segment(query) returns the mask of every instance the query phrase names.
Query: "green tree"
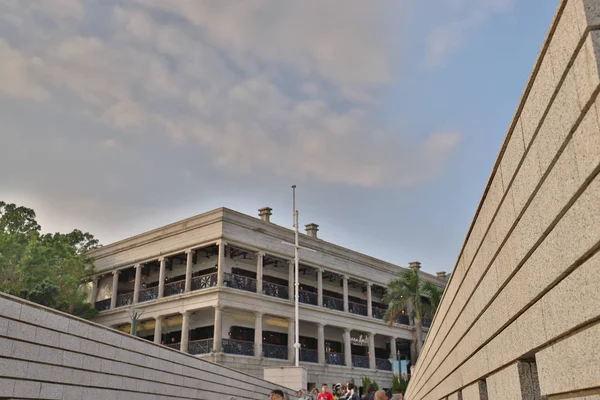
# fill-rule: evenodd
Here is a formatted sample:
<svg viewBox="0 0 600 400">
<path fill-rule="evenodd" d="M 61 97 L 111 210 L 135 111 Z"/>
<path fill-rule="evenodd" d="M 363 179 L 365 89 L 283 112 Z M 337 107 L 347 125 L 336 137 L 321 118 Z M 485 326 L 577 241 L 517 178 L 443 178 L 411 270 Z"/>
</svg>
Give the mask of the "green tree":
<svg viewBox="0 0 600 400">
<path fill-rule="evenodd" d="M 410 317 L 414 320 L 416 349 L 417 357 L 421 350 L 422 340 L 422 318 L 432 318 L 439 304 L 441 297 L 442 291 L 432 284 L 428 282 L 422 282 L 419 274 L 418 269 L 402 270 L 397 277 L 388 283 L 387 290 L 383 298 L 383 302 L 387 304 L 388 308 L 384 315 L 384 319 L 390 326 L 394 323 L 398 317 L 410 307 L 412 307 L 412 311 Z"/>
<path fill-rule="evenodd" d="M 98 246 L 98 241 L 90 234 L 78 230 L 65 234 L 58 233 L 50 234 L 42 234 L 34 210 L 0 201 L 0 291 L 21 297 L 46 306 L 87 318 L 91 318 L 95 313 L 93 307 L 85 301 L 86 293 L 81 290 L 82 284 L 89 277 L 93 270 L 93 260 L 87 255 L 88 251 Z"/>
</svg>

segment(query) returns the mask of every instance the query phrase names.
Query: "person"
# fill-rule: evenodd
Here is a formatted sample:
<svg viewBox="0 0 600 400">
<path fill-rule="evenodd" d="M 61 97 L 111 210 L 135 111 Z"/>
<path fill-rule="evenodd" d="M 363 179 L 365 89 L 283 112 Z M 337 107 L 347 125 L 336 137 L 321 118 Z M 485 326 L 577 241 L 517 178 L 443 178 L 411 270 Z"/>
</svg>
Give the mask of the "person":
<svg viewBox="0 0 600 400">
<path fill-rule="evenodd" d="M 317 400 L 335 400 L 330 392 L 328 392 L 328 386 L 325 382 L 321 387 L 321 393 L 318 395 Z"/>
<path fill-rule="evenodd" d="M 373 384 L 369 384 L 367 387 L 366 392 L 364 399 L 365 400 L 374 400 L 374 392 L 375 392 Z"/>
<path fill-rule="evenodd" d="M 310 393 L 309 398 L 311 400 L 317 400 L 319 393 L 317 388 L 313 388 Z"/>
<path fill-rule="evenodd" d="M 269 400 L 284 400 L 284 396 L 283 391 L 278 389 L 273 389 L 269 396 Z"/>
<path fill-rule="evenodd" d="M 358 395 L 355 391 L 356 389 L 353 383 L 349 382 L 348 382 L 346 386 L 346 393 L 339 399 L 342 400 L 360 400 Z"/>
<path fill-rule="evenodd" d="M 343 394 L 342 391 L 342 387 L 341 383 L 337 383 L 333 385 L 333 389 L 332 392 L 334 400 L 340 400 Z"/>
<path fill-rule="evenodd" d="M 308 395 L 305 390 L 299 390 L 297 394 L 298 399 L 296 400 L 310 400 L 310 396 L 309 398 Z"/>
<path fill-rule="evenodd" d="M 379 391 L 375 392 L 374 399 L 375 400 L 388 400 L 388 398 L 384 390 L 377 390 Z"/>
</svg>

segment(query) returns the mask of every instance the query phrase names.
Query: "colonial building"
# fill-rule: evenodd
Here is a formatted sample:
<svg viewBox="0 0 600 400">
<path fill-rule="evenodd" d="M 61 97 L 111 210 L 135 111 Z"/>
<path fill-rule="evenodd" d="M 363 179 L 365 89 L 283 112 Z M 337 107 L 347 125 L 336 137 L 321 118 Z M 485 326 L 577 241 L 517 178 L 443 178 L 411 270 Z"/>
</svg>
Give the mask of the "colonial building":
<svg viewBox="0 0 600 400">
<path fill-rule="evenodd" d="M 223 207 L 167 226 L 114 243 L 93 251 L 96 277 L 93 281 L 90 299 L 99 311 L 96 322 L 130 332 L 133 313 L 137 314 L 136 331 L 138 336 L 261 377 L 266 366 L 292 365 L 294 357 L 293 247 L 294 231 L 270 222 L 271 208 L 262 208 L 258 219 Z M 333 383 L 369 376 L 383 387 L 390 387 L 392 378 L 392 359 L 414 360 L 414 330 L 407 315 L 401 316 L 392 327 L 381 320 L 386 308 L 381 300 L 386 285 L 403 268 L 327 242 L 317 238 L 318 225 L 308 224 L 299 244 L 315 252 L 301 250 L 300 277 L 300 363 L 307 368 L 309 386 L 324 382 Z M 447 281 L 444 272 L 434 276 L 421 272 L 423 279 L 443 287 Z M 414 262 L 410 268 L 420 268 L 420 263 Z"/>
</svg>

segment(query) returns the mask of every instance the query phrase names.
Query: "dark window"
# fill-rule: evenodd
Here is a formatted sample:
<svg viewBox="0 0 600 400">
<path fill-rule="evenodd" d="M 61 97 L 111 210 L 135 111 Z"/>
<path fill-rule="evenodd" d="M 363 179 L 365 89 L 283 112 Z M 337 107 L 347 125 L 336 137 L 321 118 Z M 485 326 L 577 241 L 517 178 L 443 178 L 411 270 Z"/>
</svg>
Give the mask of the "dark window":
<svg viewBox="0 0 600 400">
<path fill-rule="evenodd" d="M 283 346 L 287 346 L 288 342 L 288 335 L 283 333 L 274 332 L 268 331 L 264 331 L 263 334 L 263 343 L 265 344 L 269 344 Z"/>
<path fill-rule="evenodd" d="M 214 326 L 209 326 L 205 327 L 202 327 L 194 329 L 190 331 L 190 336 L 189 340 L 193 341 L 198 340 L 210 339 L 213 338 L 214 332 Z"/>
<path fill-rule="evenodd" d="M 236 275 L 242 276 L 254 279 L 256 279 L 256 272 L 254 272 L 238 268 L 232 268 L 232 273 Z"/>
<path fill-rule="evenodd" d="M 326 352 L 342 353 L 343 351 L 343 347 L 341 342 L 331 341 L 325 341 L 325 348 Z"/>
<path fill-rule="evenodd" d="M 254 340 L 254 329 L 252 328 L 234 326 L 232 327 L 231 328 L 230 335 L 231 339 L 238 340 L 253 342 Z"/>
<path fill-rule="evenodd" d="M 217 272 L 217 268 L 215 267 L 211 268 L 210 268 L 195 272 L 192 275 L 192 277 L 200 276 L 215 273 Z"/>
<path fill-rule="evenodd" d="M 286 280 L 270 276 L 266 275 L 263 276 L 263 281 L 270 283 L 276 284 L 282 286 L 288 286 L 288 280 Z"/>
<path fill-rule="evenodd" d="M 352 302 L 359 304 L 367 305 L 367 301 L 356 297 L 350 296 L 348 296 L 349 301 Z"/>
<path fill-rule="evenodd" d="M 307 285 L 301 284 L 300 286 L 300 290 L 307 292 L 313 293 L 317 293 L 317 288 Z"/>
<path fill-rule="evenodd" d="M 389 351 L 385 349 L 379 348 L 375 348 L 375 357 L 377 358 L 384 359 L 388 359 L 389 357 Z"/>
<path fill-rule="evenodd" d="M 351 345 L 351 351 L 352 355 L 363 356 L 365 357 L 368 356 L 368 348 L 365 346 L 361 346 Z"/>
<path fill-rule="evenodd" d="M 317 350 L 318 346 L 318 341 L 316 338 L 301 336 L 300 335 L 299 340 L 302 347 L 302 348 L 307 349 Z"/>
<path fill-rule="evenodd" d="M 340 293 L 327 290 L 323 290 L 323 295 L 330 297 L 336 298 L 343 299 L 343 294 Z"/>
</svg>

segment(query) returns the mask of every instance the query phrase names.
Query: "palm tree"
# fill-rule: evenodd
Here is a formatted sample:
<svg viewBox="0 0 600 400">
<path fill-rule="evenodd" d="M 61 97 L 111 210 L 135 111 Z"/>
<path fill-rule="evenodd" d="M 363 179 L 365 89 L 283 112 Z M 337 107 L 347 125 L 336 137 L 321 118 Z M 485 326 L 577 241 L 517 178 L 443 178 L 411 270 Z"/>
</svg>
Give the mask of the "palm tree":
<svg viewBox="0 0 600 400">
<path fill-rule="evenodd" d="M 412 304 L 412 317 L 414 321 L 415 331 L 416 352 L 418 357 L 421 350 L 422 326 L 422 321 L 423 317 L 432 318 L 438 306 L 441 299 L 442 291 L 430 282 L 422 282 L 419 273 L 417 269 L 403 270 L 398 275 L 398 277 L 389 282 L 387 287 L 387 291 L 383 298 L 383 302 L 388 305 L 387 311 L 384 315 L 384 320 L 391 326 L 402 313 Z"/>
</svg>

